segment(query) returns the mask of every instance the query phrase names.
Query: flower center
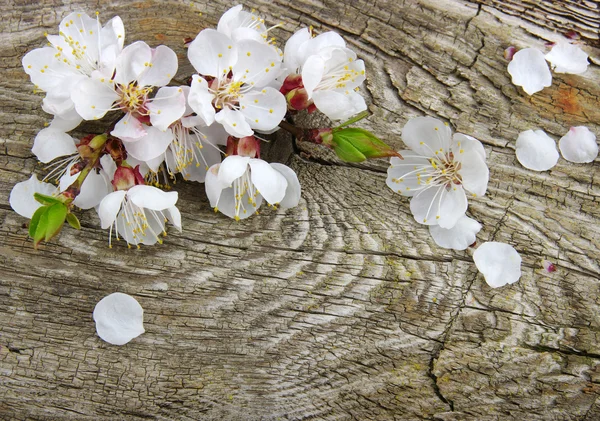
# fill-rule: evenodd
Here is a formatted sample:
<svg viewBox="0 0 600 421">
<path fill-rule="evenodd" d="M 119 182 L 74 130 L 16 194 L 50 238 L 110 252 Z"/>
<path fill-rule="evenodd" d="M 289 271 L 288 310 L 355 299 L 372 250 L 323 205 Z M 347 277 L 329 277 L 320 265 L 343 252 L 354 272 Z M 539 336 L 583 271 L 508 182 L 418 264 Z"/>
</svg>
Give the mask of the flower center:
<svg viewBox="0 0 600 421">
<path fill-rule="evenodd" d="M 119 240 L 119 231 L 121 231 L 121 235 L 131 248 L 131 244 L 138 245 L 145 240 L 149 240 L 149 243 L 157 243 L 162 244 L 162 239 L 158 236 L 162 233 L 165 237 L 164 225 L 167 219 L 162 211 L 155 211 L 139 207 L 125 197 L 116 220 L 110 228 L 109 237 L 109 247 L 112 248 L 112 232 L 114 227 L 116 240 Z"/>
<path fill-rule="evenodd" d="M 145 114 L 145 104 L 148 98 L 148 96 L 152 91 L 152 87 L 140 87 L 135 83 L 131 83 L 127 85 L 116 85 L 116 91 L 120 98 L 117 102 L 117 104 L 123 111 L 132 113 L 136 112 L 139 114 Z"/>
<path fill-rule="evenodd" d="M 427 177 L 424 181 L 426 185 L 431 183 L 441 185 L 439 184 L 445 185 L 448 187 L 452 184 L 460 185 L 462 182 L 462 178 L 459 172 L 462 166 L 461 162 L 454 161 L 454 156 L 452 152 L 450 152 L 442 156 L 430 159 L 430 163 L 433 170 L 426 171 Z M 423 182 L 422 176 L 417 172 L 417 179 L 421 182 Z"/>
<path fill-rule="evenodd" d="M 223 79 L 215 78 L 209 84 L 209 90 L 214 96 L 213 103 L 214 107 L 218 110 L 226 107 L 234 109 L 238 106 L 239 100 L 243 95 L 243 94 L 246 89 L 246 84 L 241 81 L 233 81 L 231 71 L 229 74 L 224 76 Z"/>
</svg>

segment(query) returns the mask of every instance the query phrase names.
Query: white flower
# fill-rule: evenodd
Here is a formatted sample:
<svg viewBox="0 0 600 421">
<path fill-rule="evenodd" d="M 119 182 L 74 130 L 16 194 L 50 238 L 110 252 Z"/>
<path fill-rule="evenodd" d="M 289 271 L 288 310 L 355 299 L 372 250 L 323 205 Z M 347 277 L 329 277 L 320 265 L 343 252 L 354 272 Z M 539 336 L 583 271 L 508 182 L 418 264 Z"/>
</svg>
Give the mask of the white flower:
<svg viewBox="0 0 600 421">
<path fill-rule="evenodd" d="M 405 196 L 411 196 L 410 209 L 416 221 L 428 225 L 438 225 L 442 228 L 451 229 L 466 212 L 467 204 L 466 189 L 474 196 L 481 196 L 485 194 L 489 177 L 489 172 L 485 160 L 485 152 L 481 143 L 475 138 L 458 133 L 453 136 L 449 127 L 437 119 L 430 117 L 417 117 L 408 121 L 402 132 L 402 138 L 405 144 L 412 149 L 399 151 L 404 159 L 392 157 L 386 182 L 391 189 Z"/>
<path fill-rule="evenodd" d="M 118 16 L 113 18 L 102 28 L 98 19 L 93 19 L 83 13 L 72 13 L 60 22 L 59 35 L 47 35 L 49 46 L 33 50 L 23 57 L 23 67 L 37 88 L 47 93 L 43 103 L 43 109 L 47 112 L 71 121 L 71 126 L 69 130 L 78 125 L 81 119 L 73 115 L 73 103 L 71 99 L 71 91 L 77 83 L 97 71 L 107 77 L 112 75 L 115 65 L 116 58 L 123 48 L 124 36 L 124 29 L 122 21 Z"/>
<path fill-rule="evenodd" d="M 263 198 L 271 205 L 278 205 L 284 209 L 296 206 L 300 199 L 300 186 L 296 174 L 287 166 L 275 163 L 270 164 L 262 160 L 237 155 L 233 155 L 224 159 L 222 163 L 214 165 L 208 171 L 205 182 L 206 192 L 212 207 L 229 217 L 238 220 L 247 218 L 257 211 L 262 202 Z"/>
<path fill-rule="evenodd" d="M 508 65 L 508 71 L 512 78 L 512 83 L 522 87 L 527 94 L 532 95 L 546 87 L 551 86 L 552 80 L 552 76 L 543 53 L 535 48 L 526 48 L 515 53 L 512 60 Z"/>
<path fill-rule="evenodd" d="M 141 123 L 140 118 L 149 116 L 153 128 L 161 132 L 165 132 L 169 125 L 182 116 L 185 109 L 185 99 L 181 88 L 161 88 L 153 99 L 149 97 L 154 88 L 167 85 L 175 74 L 178 67 L 176 54 L 169 48 L 162 45 L 153 50 L 144 42 L 139 41 L 126 47 L 117 58 L 114 77 L 108 77 L 98 72 L 93 72 L 92 76 L 81 81 L 74 88 L 71 97 L 80 116 L 88 121 L 101 118 L 110 110 L 121 110 L 127 114 L 116 125 L 111 134 L 126 142 L 135 142 L 148 135 L 148 127 Z M 146 141 L 149 148 L 153 137 L 152 133 Z"/>
<path fill-rule="evenodd" d="M 569 131 L 559 141 L 559 148 L 562 155 L 566 160 L 576 163 L 588 163 L 593 161 L 598 155 L 598 146 L 596 142 L 596 136 L 586 126 L 579 126 L 577 127 L 571 127 Z"/>
<path fill-rule="evenodd" d="M 559 155 L 557 150 L 555 141 L 551 138 L 542 130 L 527 130 L 519 134 L 516 143 L 516 156 L 518 160 L 524 167 L 537 171 L 545 171 L 550 169 L 555 166 L 559 158 Z"/>
<path fill-rule="evenodd" d="M 580 74 L 586 71 L 589 63 L 588 60 L 588 55 L 580 47 L 561 40 L 555 44 L 551 51 L 544 58 L 551 63 L 554 71 L 558 73 Z"/>
<path fill-rule="evenodd" d="M 120 293 L 114 293 L 105 297 L 96 304 L 93 313 L 93 318 L 95 322 L 98 336 L 103 340 L 113 345 L 123 345 L 145 332 L 143 325 L 143 309 L 136 299 L 126 294 Z"/>
<path fill-rule="evenodd" d="M 284 52 L 284 66 L 288 74 L 301 73 L 303 85 L 309 99 L 314 102 L 315 106 L 332 120 L 345 120 L 360 112 L 366 110 L 366 104 L 361 95 L 356 92 L 365 79 L 365 69 L 363 60 L 357 60 L 354 52 L 346 47 L 344 40 L 336 32 L 328 32 L 313 38 L 311 32 L 304 28 L 293 35 L 286 44 Z"/>
<path fill-rule="evenodd" d="M 480 223 L 464 215 L 463 215 L 451 229 L 445 229 L 437 225 L 430 225 L 429 230 L 432 237 L 438 246 L 445 248 L 457 250 L 465 250 L 476 241 L 476 234 L 481 230 L 482 226 Z"/>
<path fill-rule="evenodd" d="M 41 162 L 48 163 L 59 157 L 77 154 L 76 140 L 62 130 L 55 128 L 52 126 L 39 131 L 34 140 L 32 151 Z"/>
<path fill-rule="evenodd" d="M 31 218 L 35 212 L 42 204 L 35 200 L 34 195 L 36 192 L 48 196 L 52 196 L 59 192 L 58 190 L 54 185 L 38 180 L 36 175 L 34 174 L 26 181 L 20 182 L 15 185 L 11 191 L 9 198 L 9 203 L 13 210 L 23 217 Z"/>
<path fill-rule="evenodd" d="M 477 248 L 473 255 L 473 259 L 478 270 L 483 274 L 488 285 L 495 288 L 514 283 L 518 281 L 521 275 L 521 258 L 517 251 L 511 246 L 507 244 L 498 242 L 486 242 Z"/>
<path fill-rule="evenodd" d="M 240 138 L 252 135 L 254 131 L 270 131 L 276 128 L 284 117 L 287 110 L 285 98 L 278 90 L 268 86 L 277 76 L 281 64 L 279 54 L 270 46 L 251 39 L 245 39 L 235 42 L 226 35 L 212 29 L 204 29 L 189 46 L 188 57 L 193 66 L 203 77 L 194 75 L 189 96 L 189 104 L 194 111 L 205 120 L 206 125 L 210 125 L 216 120 L 231 135 Z"/>
<path fill-rule="evenodd" d="M 181 231 L 181 216 L 179 210 L 175 207 L 178 197 L 177 192 L 165 192 L 155 187 L 143 185 L 136 185 L 126 191 L 121 190 L 110 193 L 100 202 L 98 212 L 101 222 L 102 229 L 110 228 L 109 239 L 109 247 L 112 247 L 112 233 L 114 228 L 117 240 L 120 234 L 130 246 L 142 244 L 151 245 L 162 242 L 159 236 L 165 233 L 165 221 L 170 221 L 177 229 Z"/>
<path fill-rule="evenodd" d="M 251 12 L 244 11 L 242 5 L 238 5 L 231 8 L 222 15 L 218 23 L 217 31 L 227 36 L 236 42 L 245 39 L 251 39 L 262 42 L 268 43 L 268 33 L 273 28 L 268 28 L 264 25 L 265 20 L 254 14 L 254 10 Z"/>
<path fill-rule="evenodd" d="M 183 116 L 172 124 L 161 137 L 168 141 L 167 146 L 161 145 L 164 153 L 154 159 L 143 160 L 149 149 L 143 137 L 139 142 L 126 142 L 125 146 L 129 154 L 136 159 L 140 159 L 148 165 L 155 174 L 164 161 L 167 173 L 172 176 L 180 172 L 185 180 L 203 182 L 210 166 L 221 162 L 221 152 L 216 145 L 226 145 L 228 134 L 220 124 L 213 124 L 207 127 L 203 118 L 197 116 L 186 101 L 186 108 Z M 190 86 L 181 86 L 186 99 L 189 97 Z"/>
</svg>

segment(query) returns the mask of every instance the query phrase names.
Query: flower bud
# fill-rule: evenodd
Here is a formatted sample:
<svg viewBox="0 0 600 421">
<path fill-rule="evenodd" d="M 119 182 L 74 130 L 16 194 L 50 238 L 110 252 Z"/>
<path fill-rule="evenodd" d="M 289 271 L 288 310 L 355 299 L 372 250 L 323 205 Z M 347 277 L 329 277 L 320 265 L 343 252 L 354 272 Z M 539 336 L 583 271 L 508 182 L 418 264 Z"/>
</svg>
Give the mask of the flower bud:
<svg viewBox="0 0 600 421">
<path fill-rule="evenodd" d="M 139 170 L 139 165 L 134 168 L 128 165 L 120 165 L 115 172 L 112 182 L 111 182 L 115 190 L 127 190 L 136 185 L 144 185 L 145 181 Z"/>
<path fill-rule="evenodd" d="M 346 128 L 342 129 L 333 130 L 330 142 L 322 142 L 335 151 L 339 158 L 347 162 L 361 162 L 367 159 L 374 158 L 380 158 L 396 156 L 402 158 L 400 154 L 367 130 L 356 128 Z"/>
<path fill-rule="evenodd" d="M 229 136 L 227 140 L 226 152 L 227 156 L 234 155 L 246 156 L 252 158 L 260 158 L 260 142 L 253 136 L 249 136 L 241 138 L 237 138 L 233 136 Z"/>
<path fill-rule="evenodd" d="M 306 109 L 313 105 L 313 101 L 308 98 L 308 94 L 306 90 L 302 87 L 303 88 L 297 88 L 290 91 L 285 95 L 288 107 L 288 110 L 294 110 L 298 111 Z"/>
<path fill-rule="evenodd" d="M 304 87 L 301 74 L 289 74 L 284 81 L 281 88 L 280 87 L 280 92 L 285 95 L 291 91 L 295 89 Z"/>
</svg>

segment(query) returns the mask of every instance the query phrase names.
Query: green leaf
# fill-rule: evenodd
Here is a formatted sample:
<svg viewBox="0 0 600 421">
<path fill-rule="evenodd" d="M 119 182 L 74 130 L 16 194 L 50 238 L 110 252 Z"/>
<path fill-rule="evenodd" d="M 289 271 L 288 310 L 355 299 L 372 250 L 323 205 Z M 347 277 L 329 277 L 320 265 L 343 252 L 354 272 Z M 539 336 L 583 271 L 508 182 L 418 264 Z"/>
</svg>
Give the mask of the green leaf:
<svg viewBox="0 0 600 421">
<path fill-rule="evenodd" d="M 38 193 L 34 193 L 34 197 L 36 201 L 37 201 L 43 205 L 51 205 L 57 203 L 62 203 L 62 201 L 61 200 L 56 198 L 56 197 L 49 196 Z"/>
<path fill-rule="evenodd" d="M 35 230 L 32 231 L 30 226 L 30 236 L 33 238 L 35 250 L 41 242 L 46 236 L 47 229 L 48 223 L 48 210 L 51 206 L 41 206 L 36 213 L 40 212 L 39 213 L 39 218 L 35 226 Z"/>
<path fill-rule="evenodd" d="M 29 236 L 33 238 L 35 237 L 35 234 L 40 221 L 41 215 L 47 210 L 47 206 L 42 206 L 37 209 L 33 215 L 29 224 Z"/>
<path fill-rule="evenodd" d="M 45 215 L 47 215 L 47 224 L 45 236 L 45 241 L 48 241 L 59 233 L 65 221 L 66 217 L 68 213 L 68 209 L 66 205 L 62 203 L 57 203 L 50 206 L 47 211 Z"/>
<path fill-rule="evenodd" d="M 359 162 L 371 158 L 380 158 L 394 156 L 401 156 L 397 152 L 370 132 L 366 130 L 358 128 L 345 128 L 343 129 L 337 129 L 333 131 L 333 147 L 340 158 L 349 162 Z M 356 151 L 363 155 L 363 160 L 358 160 L 359 156 Z M 344 157 L 349 156 L 354 159 L 349 160 Z M 352 148 L 357 150 L 353 152 Z"/>
<path fill-rule="evenodd" d="M 66 216 L 66 220 L 72 228 L 79 230 L 81 229 L 81 225 L 79 220 L 78 219 L 74 214 L 70 213 L 69 212 Z"/>
</svg>

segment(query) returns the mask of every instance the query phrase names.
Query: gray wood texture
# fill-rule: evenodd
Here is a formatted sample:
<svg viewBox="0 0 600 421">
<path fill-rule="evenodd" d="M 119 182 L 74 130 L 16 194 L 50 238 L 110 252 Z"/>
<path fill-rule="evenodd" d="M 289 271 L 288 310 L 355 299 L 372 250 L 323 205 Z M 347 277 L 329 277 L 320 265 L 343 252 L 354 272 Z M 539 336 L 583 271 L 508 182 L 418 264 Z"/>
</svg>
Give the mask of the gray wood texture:
<svg viewBox="0 0 600 421">
<path fill-rule="evenodd" d="M 267 157 L 289 164 L 297 171 L 303 187 L 301 206 L 284 212 L 264 209 L 260 215 L 239 223 L 212 213 L 201 185 L 177 182 L 185 231 L 168 235 L 164 245 L 132 251 L 118 243 L 112 250 L 94 212 L 81 212 L 82 230 L 65 229 L 58 239 L 34 252 L 22 219 L 7 205 L 11 187 L 34 172 L 43 173 L 30 150 L 35 135 L 49 119 L 20 64 L 23 54 L 44 44 L 43 32 L 56 33 L 60 19 L 73 10 L 99 11 L 102 22 L 120 14 L 126 26 L 126 43 L 142 39 L 152 45 L 166 44 L 180 55 L 180 77 L 192 73 L 181 41 L 214 24 L 231 3 L 223 1 L 177 2 L 173 1 L 39 2 L 13 0 L 1 5 L 0 41 L 0 418 L 22 420 L 113 419 L 200 420 L 598 420 L 600 380 L 600 161 L 580 166 L 561 160 L 551 171 L 538 173 L 522 168 L 514 157 L 515 139 L 521 130 L 541 128 L 557 140 L 573 125 L 585 125 L 600 136 L 600 11 L 597 1 L 553 0 L 397 0 L 375 1 L 299 0 L 245 1 L 271 24 L 283 23 L 272 33 L 282 41 L 301 26 L 339 31 L 367 64 L 368 78 L 364 91 L 372 115 L 360 124 L 401 149 L 400 131 L 410 117 L 429 114 L 449 122 L 453 129 L 477 137 L 485 144 L 491 175 L 487 196 L 470 201 L 469 214 L 484 224 L 477 241 L 497 240 L 513 244 L 523 257 L 523 275 L 519 283 L 499 289 L 489 289 L 471 261 L 472 250 L 457 252 L 436 247 L 425 228 L 412 221 L 407 200 L 385 187 L 385 160 L 354 166 L 342 165 L 328 153 L 304 146 L 311 159 L 293 153 L 289 137 L 282 133 L 265 148 Z M 530 98 L 510 83 L 503 52 L 507 46 L 540 48 L 571 30 L 577 31 L 593 63 L 584 75 L 554 75 L 553 85 Z M 105 344 L 96 335 L 91 311 L 103 296 L 118 291 L 134 295 L 144 308 L 146 333 L 121 348 Z M 102 123 L 81 125 L 76 135 L 103 130 Z M 554 262 L 559 269 L 550 275 L 541 268 L 542 258 Z M 314 119 L 298 118 L 303 125 L 317 124 Z"/>
</svg>

